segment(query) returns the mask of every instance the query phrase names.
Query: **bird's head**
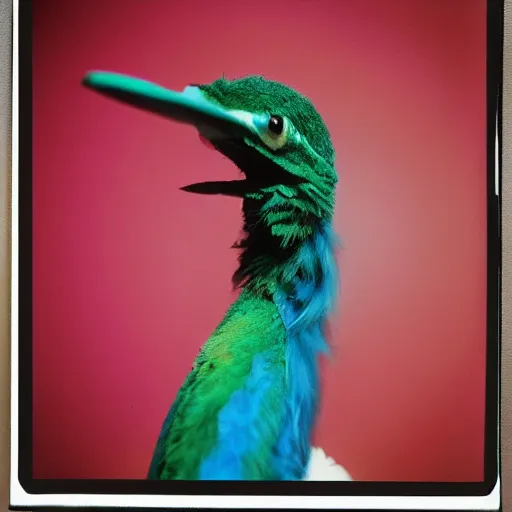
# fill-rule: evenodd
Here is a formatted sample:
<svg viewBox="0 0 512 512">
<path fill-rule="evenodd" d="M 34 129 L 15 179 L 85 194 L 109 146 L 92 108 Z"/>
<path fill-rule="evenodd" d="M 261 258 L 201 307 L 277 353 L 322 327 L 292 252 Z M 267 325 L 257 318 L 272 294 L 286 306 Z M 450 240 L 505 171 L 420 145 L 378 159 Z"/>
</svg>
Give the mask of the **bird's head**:
<svg viewBox="0 0 512 512">
<path fill-rule="evenodd" d="M 335 155 L 328 130 L 310 100 L 285 85 L 256 76 L 250 76 L 235 80 L 219 79 L 207 85 L 191 85 L 179 93 L 140 79 L 114 73 L 91 72 L 83 80 L 84 85 L 116 99 L 132 105 L 196 127 L 202 138 L 235 163 L 245 176 L 244 180 L 200 183 L 183 187 L 186 191 L 207 194 L 222 194 L 244 198 L 245 230 L 264 229 L 284 248 L 306 239 L 320 223 L 330 222 L 333 215 L 337 176 L 334 165 Z"/>
</svg>

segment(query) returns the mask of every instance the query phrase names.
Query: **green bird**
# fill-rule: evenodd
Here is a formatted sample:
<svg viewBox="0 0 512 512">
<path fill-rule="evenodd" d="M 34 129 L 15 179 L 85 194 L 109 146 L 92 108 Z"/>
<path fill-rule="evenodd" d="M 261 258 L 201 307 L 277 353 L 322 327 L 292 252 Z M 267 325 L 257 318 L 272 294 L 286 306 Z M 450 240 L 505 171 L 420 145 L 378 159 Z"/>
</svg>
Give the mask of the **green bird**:
<svg viewBox="0 0 512 512">
<path fill-rule="evenodd" d="M 197 183 L 183 188 L 189 192 L 233 196 L 243 199 L 243 238 L 235 246 L 239 251 L 239 265 L 233 277 L 233 286 L 241 291 L 214 332 L 202 347 L 163 424 L 147 476 L 154 480 L 293 480 L 314 479 L 347 480 L 351 477 L 321 450 L 311 448 L 311 436 L 317 414 L 319 394 L 318 357 L 328 349 L 325 333 L 326 321 L 336 302 L 338 282 L 335 254 L 337 240 L 332 227 L 336 186 L 335 153 L 327 127 L 309 99 L 283 84 L 254 75 L 235 80 L 219 79 L 208 85 L 190 85 L 179 93 L 141 79 L 115 73 L 95 71 L 85 75 L 84 85 L 117 100 L 195 127 L 202 138 L 227 157 L 242 171 L 245 180 Z"/>
</svg>

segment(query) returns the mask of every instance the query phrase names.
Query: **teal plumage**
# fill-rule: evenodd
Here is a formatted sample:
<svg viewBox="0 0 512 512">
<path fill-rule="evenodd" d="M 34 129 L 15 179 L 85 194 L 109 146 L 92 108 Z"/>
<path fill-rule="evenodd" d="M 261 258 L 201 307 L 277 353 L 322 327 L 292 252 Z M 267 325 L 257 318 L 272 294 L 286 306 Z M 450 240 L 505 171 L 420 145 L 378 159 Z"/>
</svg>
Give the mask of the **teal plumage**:
<svg viewBox="0 0 512 512">
<path fill-rule="evenodd" d="M 162 436 L 154 455 L 149 477 L 161 479 L 215 479 L 228 472 L 226 479 L 234 480 L 266 477 L 271 479 L 273 475 L 269 473 L 270 464 L 265 462 L 264 447 L 259 446 L 262 437 L 277 435 L 284 396 L 284 359 L 285 331 L 275 305 L 268 300 L 255 300 L 249 293 L 242 293 L 239 299 L 230 309 L 225 318 L 201 350 L 192 370 L 179 392 L 171 412 L 170 433 Z M 239 467 L 245 457 L 244 468 Z M 231 465 L 226 459 L 231 455 Z M 233 445 L 226 448 L 226 442 Z M 250 419 L 250 423 L 243 426 Z"/>
<path fill-rule="evenodd" d="M 240 252 L 238 269 L 233 278 L 234 286 L 241 289 L 239 297 L 199 353 L 165 420 L 151 461 L 148 479 L 216 480 L 299 480 L 305 478 L 311 453 L 310 442 L 318 406 L 319 390 L 317 356 L 326 351 L 325 324 L 335 302 L 337 287 L 337 271 L 334 253 L 336 244 L 332 223 L 337 177 L 334 167 L 334 151 L 327 128 L 309 100 L 289 87 L 256 76 L 232 81 L 221 79 L 207 85 L 189 87 L 179 94 L 134 78 L 96 71 L 86 77 L 85 84 L 112 97 L 192 125 L 217 149 L 233 161 L 246 176 L 243 181 L 202 183 L 183 187 L 190 192 L 236 196 L 243 199 L 244 237 L 235 246 Z"/>
</svg>

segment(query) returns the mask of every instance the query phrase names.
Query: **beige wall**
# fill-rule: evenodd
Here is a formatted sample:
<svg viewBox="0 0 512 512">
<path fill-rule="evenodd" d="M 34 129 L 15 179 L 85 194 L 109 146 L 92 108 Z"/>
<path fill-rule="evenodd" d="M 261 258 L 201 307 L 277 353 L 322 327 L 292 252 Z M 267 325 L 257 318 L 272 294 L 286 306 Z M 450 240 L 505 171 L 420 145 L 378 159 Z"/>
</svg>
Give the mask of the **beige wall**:
<svg viewBox="0 0 512 512">
<path fill-rule="evenodd" d="M 8 508 L 9 419 L 9 261 L 10 247 L 9 224 L 10 170 L 10 98 L 11 34 L 12 12 L 11 0 L 0 0 L 0 512 Z M 504 230 L 503 239 L 503 366 L 502 452 L 504 511 L 512 510 L 512 308 L 512 141 L 512 0 L 506 0 L 505 61 L 504 100 L 504 154 L 503 219 Z"/>
<path fill-rule="evenodd" d="M 10 269 L 9 265 L 10 253 L 10 214 L 9 210 L 10 196 L 10 171 L 11 167 L 10 150 L 11 139 L 10 134 L 11 96 L 11 38 L 12 8 L 10 0 L 0 0 L 0 511 L 7 510 L 8 504 L 9 456 L 9 360 L 10 356 L 9 343 L 9 317 Z"/>
</svg>

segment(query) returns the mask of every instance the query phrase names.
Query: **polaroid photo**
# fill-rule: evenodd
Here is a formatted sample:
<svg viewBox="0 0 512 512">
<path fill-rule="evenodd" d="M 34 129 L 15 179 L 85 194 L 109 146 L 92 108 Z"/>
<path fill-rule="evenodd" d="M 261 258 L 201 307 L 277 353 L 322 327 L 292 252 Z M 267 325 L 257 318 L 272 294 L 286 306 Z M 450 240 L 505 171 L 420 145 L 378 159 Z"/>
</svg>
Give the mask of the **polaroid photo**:
<svg viewBox="0 0 512 512">
<path fill-rule="evenodd" d="M 500 506 L 499 422 L 500 306 L 500 168 L 503 1 L 486 0 L 186 0 L 20 0 L 14 2 L 12 242 L 12 406 L 11 509 L 22 511 L 54 507 L 264 509 L 498 510 Z"/>
</svg>

